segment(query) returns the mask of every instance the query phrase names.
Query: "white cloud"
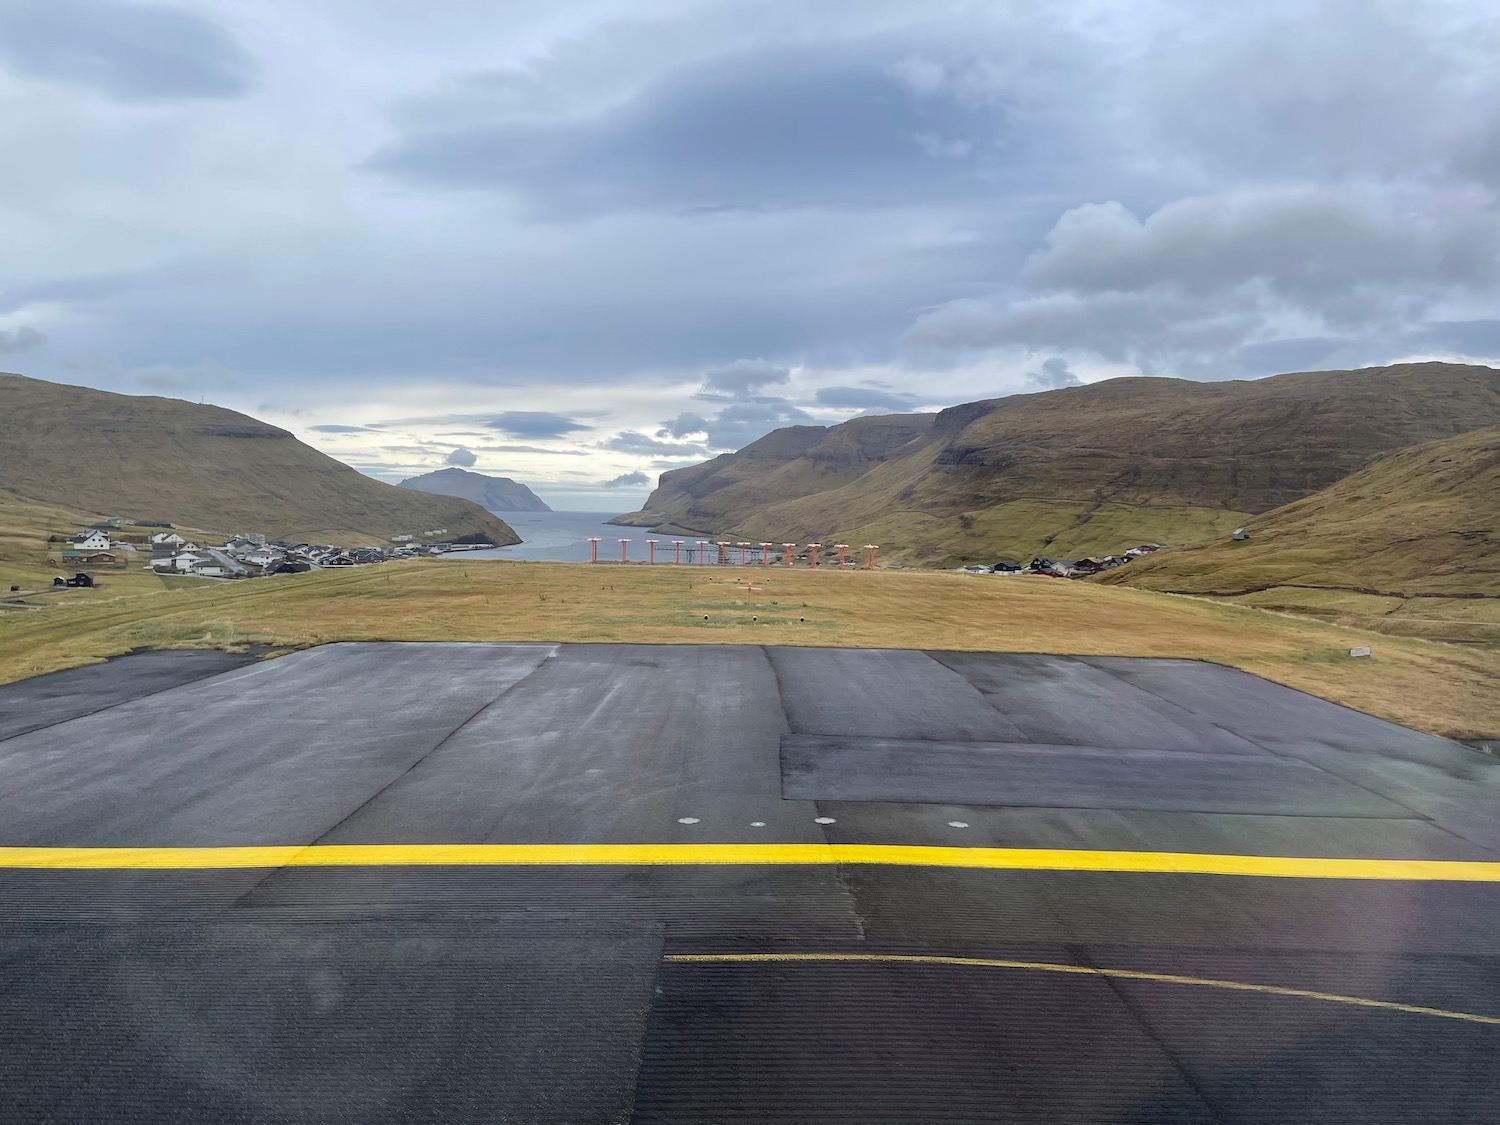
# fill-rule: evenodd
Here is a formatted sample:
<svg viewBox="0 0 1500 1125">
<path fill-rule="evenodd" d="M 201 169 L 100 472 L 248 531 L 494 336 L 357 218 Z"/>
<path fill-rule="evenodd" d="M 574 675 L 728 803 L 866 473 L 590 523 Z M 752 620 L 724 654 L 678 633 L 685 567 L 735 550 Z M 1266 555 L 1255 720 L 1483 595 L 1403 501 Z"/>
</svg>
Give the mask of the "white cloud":
<svg viewBox="0 0 1500 1125">
<path fill-rule="evenodd" d="M 1287 300 L 1334 304 L 1341 293 L 1397 285 L 1407 292 L 1493 284 L 1500 272 L 1500 212 L 1487 202 L 1466 208 L 1449 205 L 1426 214 L 1412 212 L 1395 199 L 1382 199 L 1350 188 L 1298 185 L 1289 187 L 1247 188 L 1219 195 L 1184 198 L 1168 204 L 1141 220 L 1117 202 L 1086 204 L 1063 214 L 1046 237 L 1046 248 L 1029 259 L 1021 277 L 1032 290 L 1079 292 L 1138 291 L 1160 287 L 1183 293 L 1217 294 L 1251 282 L 1262 282 L 1268 291 Z"/>
<path fill-rule="evenodd" d="M 1211 378 L 1243 374 L 1241 352 L 1285 340 L 1419 331 L 1432 311 L 1454 300 L 1494 293 L 1500 281 L 1500 211 L 1488 200 L 1470 198 L 1417 214 L 1395 193 L 1339 186 L 1279 185 L 1176 200 L 1141 219 L 1117 202 L 1081 205 L 1062 214 L 1020 272 L 1021 289 L 987 298 L 960 298 L 918 316 L 907 337 L 917 347 L 960 350 L 1005 347 L 1081 350 L 1149 372 Z"/>
<path fill-rule="evenodd" d="M 625 473 L 604 482 L 604 487 L 611 488 L 646 485 L 650 483 L 650 479 L 646 473 L 639 471 Z"/>
</svg>

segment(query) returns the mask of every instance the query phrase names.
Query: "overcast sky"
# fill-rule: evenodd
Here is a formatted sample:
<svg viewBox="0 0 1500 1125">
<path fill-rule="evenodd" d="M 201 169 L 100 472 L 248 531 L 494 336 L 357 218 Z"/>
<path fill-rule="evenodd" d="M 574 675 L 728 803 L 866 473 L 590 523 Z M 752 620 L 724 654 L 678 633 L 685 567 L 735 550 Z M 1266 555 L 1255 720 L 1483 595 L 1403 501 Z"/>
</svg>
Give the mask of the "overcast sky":
<svg viewBox="0 0 1500 1125">
<path fill-rule="evenodd" d="M 1223 379 L 1423 357 L 1500 357 L 1500 16 L 1493 0 L 1047 3 L 436 0 L 198 0 L 178 3 L 0 0 L 0 369 L 125 392 L 199 398 L 261 416 L 364 471 L 391 481 L 453 463 L 522 479 L 559 507 L 622 511 L 637 507 L 657 475 L 793 423 L 833 423 L 866 411 L 907 411 L 1130 373 Z"/>
</svg>

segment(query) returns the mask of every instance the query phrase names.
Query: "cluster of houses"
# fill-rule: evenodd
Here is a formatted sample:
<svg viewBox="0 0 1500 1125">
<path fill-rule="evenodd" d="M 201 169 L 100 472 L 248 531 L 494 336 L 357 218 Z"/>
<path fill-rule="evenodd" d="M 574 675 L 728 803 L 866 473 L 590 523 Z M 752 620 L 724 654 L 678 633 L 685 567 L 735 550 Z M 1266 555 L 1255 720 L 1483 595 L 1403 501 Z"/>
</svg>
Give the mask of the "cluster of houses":
<svg viewBox="0 0 1500 1125">
<path fill-rule="evenodd" d="M 414 543 L 412 536 L 398 537 L 390 548 L 355 548 L 269 540 L 263 534 L 235 535 L 218 545 L 194 543 L 169 527 L 132 542 L 110 533 L 121 530 L 116 524 L 96 525 L 66 540 L 60 554 L 64 565 L 79 567 L 127 566 L 149 556 L 143 566 L 157 573 L 228 579 L 297 573 L 321 569 L 371 564 L 438 553 L 441 548 Z"/>
<path fill-rule="evenodd" d="M 151 560 L 148 566 L 157 573 L 190 575 L 214 578 L 243 578 L 307 572 L 312 570 L 380 563 L 392 557 L 408 557 L 416 552 L 402 553 L 375 548 L 342 548 L 338 546 L 272 541 L 260 534 L 232 536 L 221 545 L 200 545 L 187 540 L 173 530 L 150 535 Z"/>
<path fill-rule="evenodd" d="M 1009 561 L 1002 561 L 987 565 L 964 566 L 956 569 L 969 573 L 1027 574 L 1065 578 L 1084 577 L 1124 565 L 1135 559 L 1165 548 L 1167 544 L 1149 543 L 1129 549 L 1118 555 L 1092 556 L 1075 560 L 1065 559 L 1054 559 L 1038 556 L 1026 565 Z"/>
</svg>

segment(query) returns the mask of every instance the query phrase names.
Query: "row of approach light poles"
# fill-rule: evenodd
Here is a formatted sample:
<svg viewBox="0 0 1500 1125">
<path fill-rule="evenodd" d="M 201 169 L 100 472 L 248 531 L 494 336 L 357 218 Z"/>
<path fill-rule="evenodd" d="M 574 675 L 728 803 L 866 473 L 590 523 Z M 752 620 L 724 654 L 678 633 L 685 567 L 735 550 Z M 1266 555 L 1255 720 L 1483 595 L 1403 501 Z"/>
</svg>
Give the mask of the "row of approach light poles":
<svg viewBox="0 0 1500 1125">
<path fill-rule="evenodd" d="M 760 551 L 760 566 L 767 567 L 773 565 L 772 548 L 778 545 L 768 542 L 759 543 L 698 540 L 693 542 L 699 566 L 708 564 L 710 546 L 717 546 L 717 565 L 755 565 L 753 558 L 747 560 L 747 553 L 758 547 Z M 838 553 L 837 568 L 841 570 L 856 565 L 846 557 L 851 546 L 847 544 L 833 544 Z M 793 552 L 800 544 L 785 543 L 780 545 L 783 549 L 783 561 L 786 568 L 793 567 Z M 674 540 L 669 542 L 675 550 L 672 565 L 682 565 L 682 547 L 690 541 Z M 819 543 L 808 543 L 810 566 L 818 567 L 818 552 L 825 546 Z M 867 553 L 867 569 L 874 569 L 876 552 L 880 545 L 867 544 L 863 546 Z M 598 553 L 602 537 L 590 537 L 591 551 L 591 563 L 599 563 Z M 648 564 L 654 565 L 657 545 L 662 541 L 647 538 Z M 621 538 L 619 563 L 626 563 L 630 539 Z M 730 550 L 738 551 L 738 560 L 731 559 Z"/>
</svg>

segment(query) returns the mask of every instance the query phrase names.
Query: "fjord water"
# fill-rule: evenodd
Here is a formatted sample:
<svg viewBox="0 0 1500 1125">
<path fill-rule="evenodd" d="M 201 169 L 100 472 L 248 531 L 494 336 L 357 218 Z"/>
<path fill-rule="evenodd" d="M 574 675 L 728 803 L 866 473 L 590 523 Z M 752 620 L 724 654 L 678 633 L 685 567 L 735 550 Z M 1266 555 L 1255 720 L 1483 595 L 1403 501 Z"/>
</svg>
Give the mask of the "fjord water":
<svg viewBox="0 0 1500 1125">
<path fill-rule="evenodd" d="M 619 538 L 629 538 L 628 557 L 634 560 L 643 560 L 648 556 L 645 541 L 648 537 L 663 539 L 643 528 L 607 524 L 608 520 L 618 512 L 555 511 L 551 512 L 495 512 L 524 540 L 520 544 L 478 551 L 453 553 L 441 557 L 453 560 L 476 559 L 520 559 L 538 561 L 587 562 L 590 558 L 589 537 L 600 537 L 599 554 L 603 559 L 619 559 Z"/>
</svg>

